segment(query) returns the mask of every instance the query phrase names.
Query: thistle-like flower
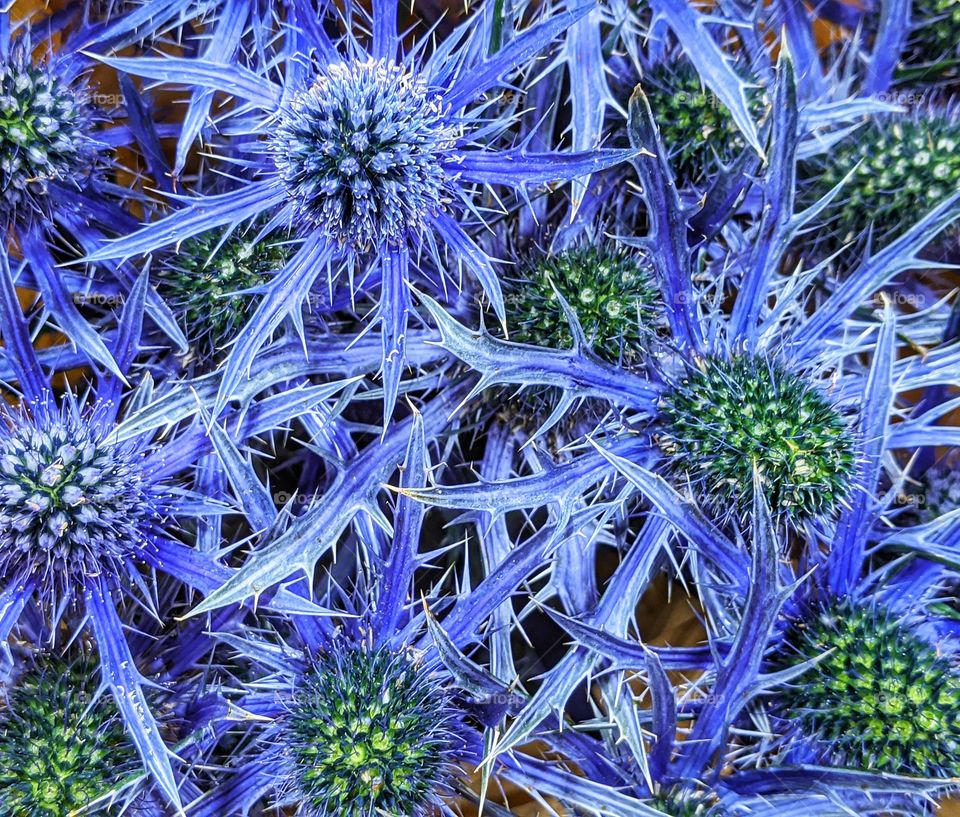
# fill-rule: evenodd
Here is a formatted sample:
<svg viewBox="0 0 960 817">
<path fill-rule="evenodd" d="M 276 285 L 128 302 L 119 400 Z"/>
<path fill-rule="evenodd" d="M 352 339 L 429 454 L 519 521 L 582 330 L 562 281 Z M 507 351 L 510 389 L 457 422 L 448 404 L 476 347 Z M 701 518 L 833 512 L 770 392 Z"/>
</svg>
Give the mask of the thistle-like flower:
<svg viewBox="0 0 960 817">
<path fill-rule="evenodd" d="M 432 89 L 406 67 L 389 61 L 369 58 L 327 65 L 308 88 L 301 90 L 279 114 L 279 124 L 269 146 L 280 177 L 296 207 L 295 218 L 307 232 L 319 228 L 332 240 L 360 251 L 403 240 L 407 230 L 422 234 L 430 215 L 440 214 L 453 199 L 452 178 L 442 166 L 459 155 L 454 150 L 461 133 L 441 94 Z"/>
<path fill-rule="evenodd" d="M 676 60 L 672 62 L 657 64 L 641 82 L 679 185 L 702 184 L 709 179 L 710 172 L 718 169 L 718 164 L 730 165 L 748 146 L 729 110 L 703 82 L 694 67 L 687 60 Z M 762 91 L 751 89 L 747 94 L 748 109 L 752 118 L 759 124 L 764 116 L 764 99 Z"/>
<path fill-rule="evenodd" d="M 35 213 L 48 211 L 46 196 L 50 184 L 80 187 L 95 168 L 99 146 L 93 135 L 94 115 L 88 87 L 81 76 L 72 76 L 56 58 L 34 65 L 28 37 L 16 40 L 5 55 L 0 55 L 0 194 L 0 224 L 9 226 L 12 222 L 31 218 Z"/>
<path fill-rule="evenodd" d="M 661 812 L 672 817 L 728 817 L 729 811 L 723 806 L 717 802 L 715 797 L 706 792 L 679 789 L 671 791 L 662 792 L 650 801 L 649 805 Z"/>
<path fill-rule="evenodd" d="M 960 5 L 954 0 L 914 0 L 911 5 L 911 30 L 907 45 L 906 63 L 908 67 L 921 66 L 943 67 L 955 71 L 960 41 Z"/>
<path fill-rule="evenodd" d="M 147 540 L 148 519 L 157 523 L 162 499 L 143 471 L 143 452 L 107 441 L 102 429 L 66 412 L 55 414 L 8 412 L 0 425 L 0 577 L 35 580 L 40 594 L 51 599 L 71 595 L 90 577 L 103 573 L 121 575 L 126 558 L 142 550 Z"/>
<path fill-rule="evenodd" d="M 506 292 L 511 340 L 554 349 L 570 349 L 573 343 L 568 320 L 560 301 L 561 297 L 573 311 L 588 342 L 599 357 L 612 362 L 633 360 L 645 349 L 653 333 L 660 304 L 653 271 L 646 256 L 603 245 L 575 247 L 526 264 L 523 272 Z"/>
<path fill-rule="evenodd" d="M 108 696 L 97 697 L 93 666 L 82 662 L 67 663 L 58 658 L 40 657 L 14 683 L 0 712 L 0 814 L 4 817 L 59 817 L 83 809 L 120 786 L 125 776 L 137 770 L 137 755 Z"/>
<path fill-rule="evenodd" d="M 818 389 L 781 364 L 741 355 L 730 360 L 708 359 L 689 369 L 685 377 L 662 396 L 661 409 L 664 420 L 660 446 L 670 458 L 669 468 L 701 487 L 697 494 L 716 510 L 734 506 L 742 513 L 748 512 L 752 501 L 754 469 L 758 474 L 772 508 L 796 521 L 834 513 L 850 490 L 854 468 L 854 445 L 843 416 Z"/>
<path fill-rule="evenodd" d="M 540 184 L 570 180 L 624 161 L 637 151 L 599 148 L 572 153 L 507 146 L 503 138 L 517 117 L 507 109 L 491 124 L 489 96 L 589 8 L 558 13 L 525 31 L 495 54 L 489 55 L 490 15 L 467 20 L 442 47 L 405 49 L 397 32 L 398 5 L 387 3 L 374 9 L 372 42 L 361 24 L 333 44 L 321 25 L 289 29 L 286 50 L 278 56 L 289 68 L 276 75 L 267 63 L 252 70 L 241 65 L 220 64 L 210 73 L 191 59 L 151 58 L 110 59 L 110 64 L 138 75 L 238 95 L 245 100 L 225 128 L 237 137 L 238 161 L 251 169 L 250 180 L 229 193 L 189 200 L 182 209 L 88 255 L 88 260 L 122 258 L 150 252 L 208 230 L 262 217 L 293 226 L 299 249 L 273 279 L 226 363 L 218 404 L 221 409 L 230 393 L 245 377 L 255 354 L 288 315 L 296 313 L 317 277 L 326 272 L 330 288 L 341 268 L 380 282 L 379 307 L 371 316 L 382 324 L 386 415 L 391 413 L 403 367 L 404 339 L 412 306 L 407 286 L 417 257 L 427 256 L 441 272 L 460 265 L 475 276 L 501 324 L 506 318 L 502 290 L 494 262 L 473 239 L 470 212 L 479 213 L 474 185 L 502 186 L 523 191 Z"/>
<path fill-rule="evenodd" d="M 245 324 L 255 306 L 250 295 L 236 294 L 264 285 L 286 262 L 294 251 L 277 236 L 258 243 L 250 234 L 232 234 L 224 240 L 217 230 L 187 240 L 162 266 L 157 277 L 158 290 L 172 309 L 188 340 L 201 360 L 208 362 L 215 358 Z"/>
<path fill-rule="evenodd" d="M 339 646 L 313 660 L 300 681 L 281 724 L 278 738 L 293 766 L 292 778 L 302 804 L 301 811 L 311 817 L 364 817 L 381 813 L 415 817 L 425 814 L 447 789 L 454 768 L 450 757 L 460 743 L 455 730 L 463 728 L 449 695 L 412 657 L 383 648 L 375 651 L 362 647 Z"/>
<path fill-rule="evenodd" d="M 784 716 L 797 722 L 805 736 L 814 740 L 828 762 L 850 767 L 931 778 L 954 777 L 960 774 L 960 676 L 950 659 L 911 627 L 910 623 L 871 601 L 838 600 L 813 611 L 794 625 L 786 638 L 791 654 L 781 659 L 785 667 L 818 658 L 817 663 L 782 692 L 779 700 Z"/>
<path fill-rule="evenodd" d="M 949 112 L 921 111 L 907 117 L 882 119 L 853 134 L 834 148 L 823 165 L 815 170 L 816 182 L 810 192 L 813 197 L 824 194 L 852 174 L 827 212 L 832 233 L 839 242 L 847 243 L 861 240 L 872 227 L 875 244 L 886 244 L 901 227 L 904 213 L 928 211 L 954 192 L 960 183 L 960 161 L 957 149 L 960 144 L 960 129 Z"/>
</svg>

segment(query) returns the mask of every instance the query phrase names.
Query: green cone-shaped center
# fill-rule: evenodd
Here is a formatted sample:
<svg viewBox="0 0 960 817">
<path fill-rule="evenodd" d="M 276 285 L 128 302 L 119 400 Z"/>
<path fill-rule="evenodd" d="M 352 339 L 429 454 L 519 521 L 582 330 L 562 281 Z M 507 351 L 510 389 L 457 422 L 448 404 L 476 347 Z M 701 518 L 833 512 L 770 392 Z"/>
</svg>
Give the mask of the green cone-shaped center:
<svg viewBox="0 0 960 817">
<path fill-rule="evenodd" d="M 820 741 L 832 762 L 860 769 L 930 777 L 943 777 L 960 775 L 960 679 L 950 661 L 904 623 L 883 609 L 841 601 L 824 609 L 793 629 L 790 638 L 793 653 L 781 662 L 788 665 L 823 657 L 818 663 L 781 694 L 785 715 L 796 719 L 804 733 Z"/>
<path fill-rule="evenodd" d="M 859 240 L 872 226 L 874 245 L 882 245 L 903 229 L 904 219 L 911 223 L 931 210 L 960 186 L 960 128 L 945 117 L 927 116 L 917 118 L 884 121 L 860 130 L 834 148 L 824 166 L 814 170 L 817 180 L 811 193 L 811 200 L 825 194 L 852 173 L 826 212 L 837 241 L 846 243 Z"/>
<path fill-rule="evenodd" d="M 566 301 L 576 315 L 586 337 L 599 356 L 612 362 L 635 356 L 650 336 L 655 319 L 658 296 L 649 262 L 642 256 L 619 251 L 609 247 L 583 247 L 548 256 L 527 267 L 523 278 L 508 291 L 506 296 L 508 323 L 512 340 L 562 350 L 572 346 L 572 336 L 558 294 Z"/>
<path fill-rule="evenodd" d="M 832 513 L 849 490 L 854 460 L 852 442 L 842 416 L 817 389 L 781 365 L 764 359 L 744 356 L 732 360 L 708 359 L 695 368 L 662 399 L 663 431 L 659 441 L 675 474 L 690 481 L 700 493 L 697 499 L 721 512 L 734 508 L 746 514 L 752 504 L 754 467 L 758 473 L 772 511 L 796 520 Z"/>
<path fill-rule="evenodd" d="M 286 737 L 298 789 L 311 817 L 366 817 L 381 813 L 405 817 L 418 817 L 434 802 L 448 775 L 451 747 L 455 745 L 450 704 L 445 694 L 405 656 L 382 650 L 346 649 L 322 657 L 302 680 L 285 722 Z"/>
<path fill-rule="evenodd" d="M 746 144 L 728 109 L 713 92 L 704 86 L 698 73 L 689 62 L 684 61 L 659 66 L 641 83 L 660 133 L 661 139 L 679 184 L 700 182 L 716 165 L 717 161 L 727 164 L 737 158 L 745 148 Z M 755 121 L 760 121 L 764 114 L 764 102 L 762 92 L 750 90 L 747 95 L 749 109 Z"/>
<path fill-rule="evenodd" d="M 59 661 L 51 661 L 23 676 L 9 694 L 6 704 L 0 713 L 0 817 L 65 817 L 111 791 L 134 766 L 136 755 L 109 700 L 102 698 L 89 709 L 96 686 L 95 671 L 89 664 L 67 665 Z"/>
<path fill-rule="evenodd" d="M 257 302 L 249 295 L 235 294 L 265 284 L 292 256 L 292 248 L 275 237 L 266 237 L 257 241 L 257 228 L 251 228 L 245 234 L 232 234 L 221 245 L 222 235 L 219 231 L 205 233 L 184 242 L 177 255 L 168 261 L 161 272 L 159 289 L 176 314 L 190 341 L 200 355 L 211 357 L 228 344 L 245 324 Z"/>
</svg>

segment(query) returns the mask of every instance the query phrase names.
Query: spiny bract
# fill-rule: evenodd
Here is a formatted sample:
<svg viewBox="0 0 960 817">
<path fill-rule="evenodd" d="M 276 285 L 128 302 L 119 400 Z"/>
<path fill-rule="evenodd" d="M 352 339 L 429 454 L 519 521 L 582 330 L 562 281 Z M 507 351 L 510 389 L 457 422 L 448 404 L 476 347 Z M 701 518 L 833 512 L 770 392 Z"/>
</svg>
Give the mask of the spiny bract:
<svg viewBox="0 0 960 817">
<path fill-rule="evenodd" d="M 32 212 L 42 210 L 43 200 L 50 182 L 77 186 L 88 177 L 95 163 L 98 145 L 91 135 L 93 118 L 88 91 L 84 83 L 66 81 L 55 63 L 34 65 L 26 42 L 16 42 L 4 60 L 0 51 L 0 221 L 4 224 L 29 217 Z"/>
<path fill-rule="evenodd" d="M 295 787 L 302 798 L 304 813 L 313 817 L 370 817 L 380 813 L 406 817 L 421 817 L 437 799 L 450 775 L 449 753 L 455 745 L 453 708 L 445 692 L 404 654 L 384 650 L 338 649 L 318 659 L 302 679 L 284 723 L 283 735 L 294 769 Z"/>
<path fill-rule="evenodd" d="M 685 61 L 657 65 L 641 84 L 660 132 L 661 139 L 679 184 L 700 182 L 716 165 L 717 161 L 727 164 L 736 159 L 745 148 L 746 144 L 728 109 L 704 84 L 693 66 Z M 751 90 L 748 94 L 749 107 L 754 119 L 758 121 L 764 116 L 763 94 Z"/>
<path fill-rule="evenodd" d="M 656 317 L 658 297 L 651 266 L 644 256 L 603 245 L 596 247 L 579 247 L 548 256 L 526 266 L 524 276 L 511 287 L 506 296 L 508 320 L 512 340 L 557 349 L 571 348 L 573 342 L 568 321 L 557 296 L 558 292 L 576 315 L 586 337 L 597 355 L 611 362 L 634 359 L 650 339 Z"/>
<path fill-rule="evenodd" d="M 189 340 L 201 356 L 208 358 L 214 355 L 236 336 L 248 319 L 255 305 L 255 300 L 248 295 L 234 294 L 257 287 L 267 282 L 273 273 L 281 269 L 292 254 L 292 248 L 277 238 L 269 237 L 257 241 L 255 227 L 246 234 L 232 234 L 221 244 L 223 237 L 219 231 L 212 231 L 185 241 L 177 253 L 163 266 L 158 277 L 158 289 L 173 309 Z"/>
<path fill-rule="evenodd" d="M 385 242 L 401 240 L 407 231 L 419 232 L 427 215 L 441 210 L 449 199 L 447 175 L 440 162 L 449 157 L 458 131 L 448 118 L 441 97 L 430 92 L 425 84 L 402 66 L 386 61 L 369 60 L 329 64 L 310 87 L 300 92 L 280 114 L 276 132 L 272 139 L 272 154 L 282 180 L 297 204 L 299 218 L 308 229 L 320 228 L 332 241 L 360 249 L 377 249 Z"/>
<path fill-rule="evenodd" d="M 60 415 L 40 421 L 24 413 L 10 413 L 0 424 L 0 575 L 6 580 L 33 578 L 49 593 L 57 595 L 112 566 L 117 574 L 120 562 L 143 541 L 141 523 L 150 510 L 150 496 L 138 461 L 131 461 L 120 448 L 107 441 L 83 420 Z"/>
<path fill-rule="evenodd" d="M 58 659 L 40 659 L 40 666 L 31 668 L 16 682 L 0 715 L 0 817 L 63 817 L 90 804 L 116 787 L 127 773 L 135 770 L 137 756 L 108 697 L 94 702 L 94 668 L 85 662 L 70 665 Z"/>
<path fill-rule="evenodd" d="M 883 120 L 858 131 L 835 147 L 823 166 L 810 169 L 815 178 L 811 199 L 824 194 L 853 173 L 827 211 L 834 240 L 845 243 L 859 240 L 872 226 L 874 243 L 882 245 L 902 229 L 905 214 L 912 219 L 919 219 L 960 186 L 960 127 L 944 114 L 924 112 L 905 118 Z"/>
<path fill-rule="evenodd" d="M 732 506 L 746 514 L 752 504 L 754 467 L 758 473 L 772 510 L 797 521 L 834 512 L 849 490 L 854 463 L 853 444 L 843 418 L 820 391 L 781 364 L 755 357 L 739 356 L 729 360 L 714 358 L 705 360 L 697 367 L 691 367 L 685 377 L 664 395 L 661 401 L 663 428 L 658 444 L 670 458 L 670 470 L 689 479 L 703 494 L 697 498 L 719 512 Z"/>
<path fill-rule="evenodd" d="M 792 665 L 815 658 L 822 659 L 784 691 L 781 702 L 787 717 L 795 719 L 804 734 L 817 740 L 831 762 L 855 768 L 928 777 L 944 777 L 960 775 L 960 676 L 946 657 L 892 613 L 871 604 L 861 605 L 848 600 L 832 602 L 792 628 L 788 636 L 793 652 L 782 663 Z"/>
</svg>

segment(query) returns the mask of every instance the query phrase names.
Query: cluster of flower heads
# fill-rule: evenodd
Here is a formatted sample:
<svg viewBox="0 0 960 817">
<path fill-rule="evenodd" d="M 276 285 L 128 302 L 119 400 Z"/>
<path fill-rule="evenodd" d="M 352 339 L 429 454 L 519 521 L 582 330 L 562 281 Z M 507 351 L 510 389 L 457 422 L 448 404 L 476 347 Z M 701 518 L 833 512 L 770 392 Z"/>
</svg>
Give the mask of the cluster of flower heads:
<svg viewBox="0 0 960 817">
<path fill-rule="evenodd" d="M 424 817 L 480 814 L 582 817 L 934 816 L 960 793 L 960 385 L 958 8 L 950 2 L 700 4 L 686 0 L 454 4 L 299 0 L 89 0 L 41 4 L 17 0 L 0 15 L 0 588 L 0 817 Z"/>
</svg>

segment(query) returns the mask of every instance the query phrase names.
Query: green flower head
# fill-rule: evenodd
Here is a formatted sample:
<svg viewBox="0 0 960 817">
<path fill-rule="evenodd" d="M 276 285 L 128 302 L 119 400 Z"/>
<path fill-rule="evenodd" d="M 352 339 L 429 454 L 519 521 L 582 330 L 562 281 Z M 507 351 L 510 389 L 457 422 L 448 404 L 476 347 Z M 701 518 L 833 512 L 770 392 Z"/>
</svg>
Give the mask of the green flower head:
<svg viewBox="0 0 960 817">
<path fill-rule="evenodd" d="M 702 183 L 719 162 L 727 164 L 736 159 L 745 148 L 746 144 L 727 107 L 705 86 L 692 64 L 685 60 L 657 66 L 641 84 L 647 97 L 664 146 L 679 184 Z M 754 120 L 760 122 L 766 113 L 763 93 L 758 88 L 747 91 L 748 106 Z"/>
<path fill-rule="evenodd" d="M 833 763 L 873 771 L 938 778 L 960 775 L 960 678 L 951 662 L 902 620 L 885 610 L 844 600 L 820 608 L 787 633 L 793 652 L 780 663 L 790 666 L 816 658 L 822 659 L 781 694 L 784 716 L 795 720 L 802 733 L 818 742 Z"/>
<path fill-rule="evenodd" d="M 213 359 L 232 340 L 249 318 L 256 303 L 250 296 L 236 293 L 266 284 L 273 274 L 283 267 L 292 254 L 291 247 L 275 236 L 256 240 L 258 229 L 254 226 L 244 233 L 233 233 L 225 239 L 220 231 L 211 231 L 184 241 L 178 253 L 167 261 L 160 272 L 158 289 L 177 316 L 197 354 L 202 358 Z"/>
<path fill-rule="evenodd" d="M 7 693 L 7 699 L 0 713 L 0 817 L 64 817 L 114 790 L 125 776 L 136 769 L 137 756 L 108 697 L 95 700 L 95 669 L 84 661 L 70 665 L 58 659 L 47 659 L 26 672 Z"/>
<path fill-rule="evenodd" d="M 650 263 L 645 256 L 620 250 L 607 244 L 596 247 L 581 247 L 544 257 L 526 266 L 523 276 L 507 292 L 506 301 L 511 340 L 556 349 L 571 348 L 573 341 L 568 322 L 557 293 L 565 300 L 576 315 L 586 337 L 601 358 L 614 362 L 635 357 L 651 337 L 656 319 L 659 298 Z"/>
<path fill-rule="evenodd" d="M 368 817 L 384 813 L 400 817 L 422 817 L 446 787 L 452 772 L 451 752 L 458 744 L 454 729 L 457 724 L 452 703 L 436 682 L 404 654 L 347 647 L 321 657 L 301 680 L 285 720 L 283 735 L 293 767 L 294 788 L 302 799 L 303 813 L 313 817 Z"/>
<path fill-rule="evenodd" d="M 843 417 L 818 389 L 779 363 L 741 355 L 730 360 L 711 358 L 688 370 L 686 376 L 664 395 L 661 402 L 663 425 L 659 443 L 677 476 L 688 480 L 703 494 L 698 498 L 718 512 L 732 508 L 745 515 L 752 505 L 754 468 L 756 468 L 772 511 L 796 521 L 833 513 L 848 492 L 854 468 L 853 444 Z"/>
<path fill-rule="evenodd" d="M 960 46 L 960 0 L 913 0 L 911 11 L 912 29 L 908 43 L 907 64 L 939 64 L 946 61 L 955 66 Z"/>
<path fill-rule="evenodd" d="M 918 114 L 909 118 L 885 119 L 858 131 L 835 147 L 822 166 L 810 166 L 807 171 L 813 182 L 807 194 L 810 203 L 828 192 L 852 173 L 826 212 L 834 242 L 845 244 L 861 240 L 872 227 L 874 244 L 881 246 L 903 229 L 904 218 L 919 219 L 960 186 L 960 127 L 944 114 L 923 115 Z"/>
</svg>

